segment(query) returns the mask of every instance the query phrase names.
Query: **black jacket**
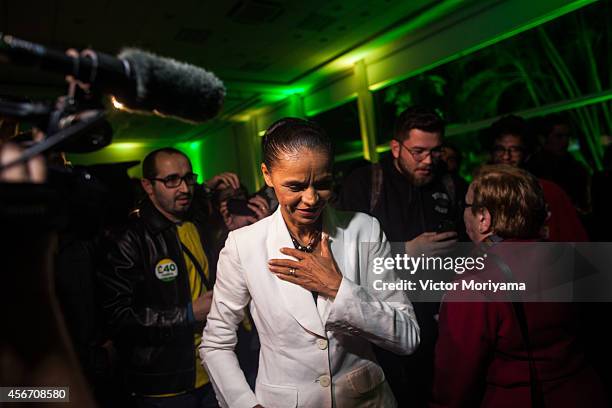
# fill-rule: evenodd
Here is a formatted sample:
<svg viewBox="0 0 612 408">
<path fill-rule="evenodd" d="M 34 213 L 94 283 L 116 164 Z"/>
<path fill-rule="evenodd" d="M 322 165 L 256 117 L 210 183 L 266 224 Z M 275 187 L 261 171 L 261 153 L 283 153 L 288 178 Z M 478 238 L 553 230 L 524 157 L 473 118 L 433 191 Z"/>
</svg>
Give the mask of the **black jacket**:
<svg viewBox="0 0 612 408">
<path fill-rule="evenodd" d="M 187 270 L 175 225 L 161 214 L 151 203 L 147 202 L 122 236 L 116 241 L 108 255 L 108 265 L 101 274 L 105 292 L 104 308 L 107 316 L 109 327 L 124 366 L 127 384 L 131 391 L 140 394 L 158 394 L 173 393 L 193 389 L 195 377 L 195 358 L 194 333 L 202 328 L 194 320 L 191 305 L 191 297 Z M 201 228 L 207 224 L 205 216 L 193 211 L 189 219 L 198 229 L 208 259 L 211 284 L 214 279 L 218 251 L 206 243 L 206 231 Z M 159 279 L 155 269 L 159 262 L 166 258 L 172 260 L 178 268 L 177 276 L 167 281 Z"/>
<path fill-rule="evenodd" d="M 436 231 L 438 225 L 445 221 L 453 221 L 460 240 L 467 240 L 463 219 L 463 208 L 462 203 L 467 189 L 465 183 L 453 176 L 450 180 L 453 184 L 451 193 L 443 180 L 443 175 L 439 174 L 428 184 L 421 186 L 415 186 L 402 175 L 394 165 L 392 156 L 388 155 L 381 160 L 379 165 L 382 176 L 378 198 L 372 211 L 369 210 L 372 205 L 373 166 L 369 165 L 355 170 L 344 181 L 337 206 L 342 209 L 368 213 L 377 218 L 388 240 L 392 242 L 402 242 L 411 240 L 425 232 Z M 428 396 L 433 375 L 433 354 L 437 330 L 437 323 L 433 316 L 438 313 L 438 305 L 434 303 L 415 302 L 412 298 L 414 310 L 421 330 L 421 342 L 415 354 L 401 358 L 384 350 L 376 349 L 377 357 L 383 368 L 391 387 L 400 406 L 427 406 Z"/>
<path fill-rule="evenodd" d="M 378 219 L 388 240 L 396 242 L 411 240 L 424 232 L 436 231 L 437 225 L 446 220 L 454 222 L 456 231 L 462 241 L 467 239 L 463 222 L 463 209 L 462 205 L 467 189 L 466 183 L 457 177 L 449 176 L 455 190 L 451 193 L 443 181 L 443 176 L 439 173 L 429 184 L 422 186 L 416 186 L 412 184 L 395 168 L 392 156 L 388 155 L 379 162 L 382 170 L 382 183 L 379 195 L 375 208 L 371 212 L 372 166 L 368 165 L 357 169 L 344 180 L 337 207 L 341 209 L 363 212 L 370 214 Z"/>
</svg>

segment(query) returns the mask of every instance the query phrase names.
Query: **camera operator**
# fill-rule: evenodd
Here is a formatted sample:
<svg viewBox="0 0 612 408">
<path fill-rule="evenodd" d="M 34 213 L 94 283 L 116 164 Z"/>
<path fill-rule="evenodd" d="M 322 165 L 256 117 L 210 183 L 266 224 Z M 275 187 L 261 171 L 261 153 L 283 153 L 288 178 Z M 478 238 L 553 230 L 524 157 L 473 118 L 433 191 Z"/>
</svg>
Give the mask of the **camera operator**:
<svg viewBox="0 0 612 408">
<path fill-rule="evenodd" d="M 15 386 L 55 386 L 70 387 L 70 401 L 77 406 L 95 406 L 80 370 L 73 350 L 70 346 L 65 325 L 55 297 L 52 266 L 57 246 L 57 231 L 62 223 L 58 194 L 46 184 L 46 160 L 40 155 L 21 163 L 0 170 L 0 218 L 5 238 L 2 243 L 4 266 L 8 272 L 0 288 L 0 319 L 3 323 L 3 340 L 0 346 L 0 358 L 3 362 L 0 372 L 1 384 Z M 0 165 L 4 166 L 20 157 L 24 149 L 19 144 L 0 140 Z M 43 138 L 42 132 L 35 130 L 32 136 L 36 140 Z M 39 340 L 44 333 L 44 343 Z"/>
<path fill-rule="evenodd" d="M 47 173 L 45 159 L 41 156 L 36 156 L 25 163 L 12 166 L 0 172 L 0 182 L 17 183 L 32 183 L 39 184 L 45 182 Z M 9 141 L 0 141 L 0 165 L 6 165 L 19 157 L 24 149 L 17 144 Z M 32 135 L 33 141 L 39 141 L 44 138 L 44 134 L 38 130 L 33 130 Z"/>
<path fill-rule="evenodd" d="M 43 129 L 46 135 L 36 131 L 37 144 L 26 141 L 24 150 L 16 143 L 0 143 L 0 218 L 11 239 L 5 247 L 8 251 L 8 269 L 14 271 L 3 291 L 3 318 L 10 333 L 0 350 L 3 363 L 2 382 L 9 384 L 36 385 L 70 385 L 70 402 L 80 406 L 94 405 L 75 361 L 59 306 L 63 306 L 68 328 L 84 368 L 88 372 L 89 340 L 96 340 L 100 321 L 94 317 L 97 305 L 95 277 L 100 253 L 104 252 L 106 240 L 99 240 L 101 235 L 112 239 L 125 221 L 116 219 L 111 228 L 105 224 L 109 209 L 118 199 L 113 181 L 97 184 L 94 176 L 85 169 L 60 168 L 45 177 L 47 166 L 37 153 L 62 151 L 84 153 L 101 149 L 112 141 L 112 128 L 105 118 L 102 95 L 114 95 L 133 112 L 151 112 L 193 122 L 202 122 L 215 116 L 221 109 L 225 93 L 223 83 L 212 73 L 201 68 L 133 48 L 124 50 L 116 57 L 90 49 L 58 51 L 0 32 L 0 62 L 34 67 L 66 76 L 69 91 L 51 104 L 46 101 L 32 101 L 13 96 L 0 100 L 0 113 Z M 221 176 L 213 184 L 238 184 L 237 180 Z M 48 336 L 43 347 L 31 339 L 38 339 L 41 332 Z M 214 209 L 208 204 L 208 218 L 213 222 Z M 53 283 L 57 283 L 60 303 L 55 296 Z M 87 287 L 82 291 L 74 290 L 85 281 Z M 109 406 L 125 406 L 119 400 Z M 133 357 L 128 355 L 124 362 L 129 365 Z M 57 357 L 59 361 L 48 363 L 48 359 Z M 207 208 L 206 200 L 201 200 L 202 208 Z M 65 370 L 75 375 L 63 375 Z M 29 375 L 36 381 L 27 381 Z M 69 384 L 56 384 L 59 380 Z"/>
</svg>

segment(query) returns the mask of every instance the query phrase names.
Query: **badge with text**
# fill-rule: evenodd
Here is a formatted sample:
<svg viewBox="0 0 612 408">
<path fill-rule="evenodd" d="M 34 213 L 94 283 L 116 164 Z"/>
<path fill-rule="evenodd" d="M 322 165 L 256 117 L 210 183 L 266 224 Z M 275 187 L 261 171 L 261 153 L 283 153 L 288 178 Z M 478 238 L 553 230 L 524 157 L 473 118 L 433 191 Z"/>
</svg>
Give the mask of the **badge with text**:
<svg viewBox="0 0 612 408">
<path fill-rule="evenodd" d="M 435 203 L 434 210 L 438 212 L 443 214 L 447 214 L 449 211 L 450 204 L 451 204 L 449 196 L 445 193 L 441 192 L 436 192 L 432 194 L 432 198 L 433 198 Z"/>
<path fill-rule="evenodd" d="M 165 282 L 172 281 L 177 277 L 178 273 L 178 268 L 176 263 L 172 260 L 168 258 L 164 258 L 158 262 L 155 268 L 155 273 L 157 278 Z"/>
</svg>

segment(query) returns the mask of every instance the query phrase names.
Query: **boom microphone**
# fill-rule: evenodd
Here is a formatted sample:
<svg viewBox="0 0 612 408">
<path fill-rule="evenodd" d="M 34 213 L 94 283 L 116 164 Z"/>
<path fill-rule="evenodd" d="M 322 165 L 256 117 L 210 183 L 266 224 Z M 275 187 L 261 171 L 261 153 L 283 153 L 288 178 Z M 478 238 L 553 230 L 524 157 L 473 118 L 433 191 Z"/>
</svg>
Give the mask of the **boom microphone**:
<svg viewBox="0 0 612 408">
<path fill-rule="evenodd" d="M 134 48 L 123 49 L 117 57 L 87 49 L 76 56 L 67 55 L 66 53 L 0 33 L 0 62 L 4 56 L 11 62 L 28 65 L 33 65 L 43 69 L 71 76 L 103 92 L 111 94 L 121 103 L 130 110 L 149 111 L 194 122 L 202 122 L 215 116 L 221 109 L 225 95 L 225 89 L 222 81 L 210 72 L 195 66 Z"/>
</svg>

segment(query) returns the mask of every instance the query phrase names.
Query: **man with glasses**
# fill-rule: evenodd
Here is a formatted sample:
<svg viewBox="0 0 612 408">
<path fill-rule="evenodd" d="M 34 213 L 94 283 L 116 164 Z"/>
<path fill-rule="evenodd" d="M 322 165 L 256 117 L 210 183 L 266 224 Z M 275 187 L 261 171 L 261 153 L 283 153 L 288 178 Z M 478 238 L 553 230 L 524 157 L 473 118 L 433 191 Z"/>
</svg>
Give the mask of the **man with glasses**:
<svg viewBox="0 0 612 408">
<path fill-rule="evenodd" d="M 205 219 L 192 204 L 194 197 L 197 175 L 193 173 L 191 163 L 185 154 L 173 148 L 162 148 L 151 153 L 144 159 L 142 185 L 148 197 L 147 202 L 139 209 L 138 216 L 119 239 L 109 255 L 109 266 L 102 275 L 106 293 L 105 310 L 108 316 L 108 323 L 123 364 L 128 388 L 136 396 L 139 407 L 216 407 L 217 403 L 211 384 L 201 364 L 196 348 L 200 344 L 202 328 L 211 306 L 213 281 L 217 254 L 206 241 Z"/>
<path fill-rule="evenodd" d="M 396 242 L 405 241 L 407 253 L 420 253 L 425 250 L 429 253 L 444 253 L 457 239 L 457 232 L 462 231 L 461 223 L 462 211 L 460 204 L 465 192 L 465 183 L 460 183 L 455 176 L 450 176 L 442 171 L 441 163 L 443 135 L 445 126 L 444 122 L 435 111 L 422 107 L 413 107 L 405 110 L 398 118 L 395 125 L 394 136 L 390 143 L 391 154 L 381 159 L 380 163 L 357 169 L 344 180 L 338 206 L 346 209 L 368 213 L 378 218 L 388 239 Z M 442 229 L 441 224 L 447 225 Z"/>
<path fill-rule="evenodd" d="M 445 123 L 434 110 L 422 107 L 411 107 L 402 112 L 396 121 L 393 138 L 390 143 L 390 155 L 381 159 L 380 163 L 357 169 L 343 183 L 339 206 L 344 209 L 365 212 L 377 218 L 390 242 L 405 242 L 406 253 L 415 256 L 425 253 L 429 255 L 440 255 L 450 250 L 458 239 L 458 232 L 464 232 L 461 203 L 465 194 L 465 183 L 461 183 L 456 176 L 443 172 L 444 166 L 440 166 Z M 412 302 L 421 328 L 421 343 L 417 352 L 408 357 L 400 357 L 381 352 L 377 354 L 400 406 L 426 406 L 433 373 L 433 351 L 437 334 L 437 322 L 433 319 L 437 311 L 436 303 Z"/>
<path fill-rule="evenodd" d="M 529 128 L 524 118 L 514 115 L 508 115 L 494 122 L 487 131 L 491 157 L 490 162 L 494 164 L 504 164 L 516 167 L 524 168 L 526 163 L 529 159 L 532 147 Z M 554 242 L 576 242 L 589 241 L 585 230 L 569 197 L 557 183 L 543 178 L 538 178 L 542 188 L 549 213 L 542 232 L 542 238 Z"/>
</svg>

